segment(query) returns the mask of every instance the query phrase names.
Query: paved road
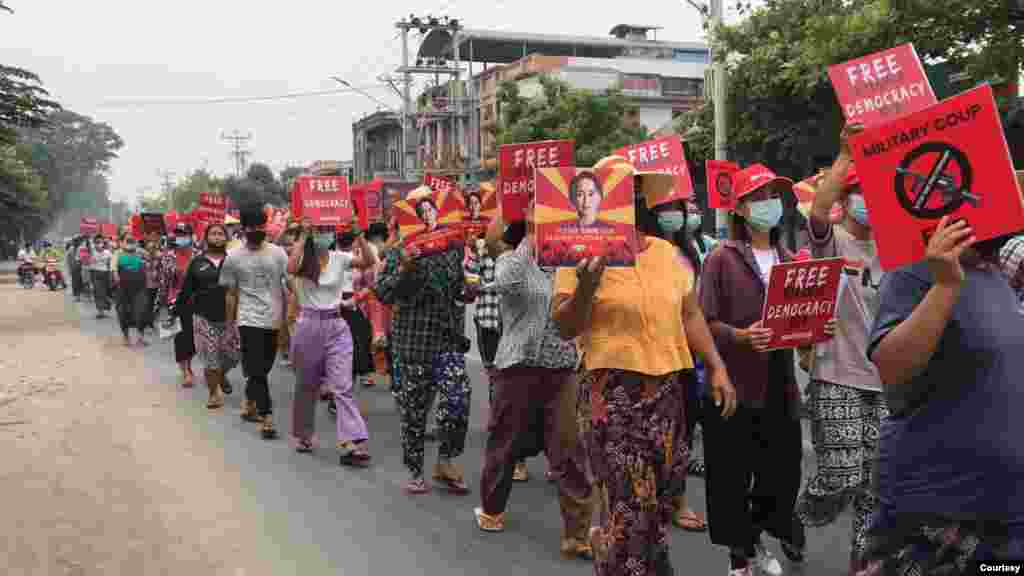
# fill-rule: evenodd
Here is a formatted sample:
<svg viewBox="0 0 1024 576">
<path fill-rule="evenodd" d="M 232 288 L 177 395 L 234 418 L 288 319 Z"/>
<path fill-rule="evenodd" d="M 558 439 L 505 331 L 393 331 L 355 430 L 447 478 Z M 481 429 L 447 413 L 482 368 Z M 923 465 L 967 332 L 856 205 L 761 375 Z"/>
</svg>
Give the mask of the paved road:
<svg viewBox="0 0 1024 576">
<path fill-rule="evenodd" d="M 329 574 L 434 574 L 447 576 L 488 574 L 591 574 L 589 563 L 561 561 L 558 552 L 560 524 L 555 488 L 541 480 L 545 464 L 542 457 L 529 462 L 534 481 L 515 485 L 506 519 L 505 534 L 480 534 L 473 521 L 472 508 L 479 504 L 478 496 L 456 497 L 438 493 L 412 498 L 400 491 L 406 478 L 400 459 L 398 418 L 391 396 L 383 386 L 359 391 L 359 399 L 365 405 L 375 463 L 371 469 L 355 471 L 339 467 L 332 449 L 320 449 L 311 456 L 296 454 L 283 439 L 269 443 L 259 439 L 256 426 L 240 421 L 241 378 L 237 369 L 230 377 L 237 387 L 224 412 L 212 417 L 205 408 L 206 391 L 200 386 L 188 391 L 179 387 L 170 342 L 159 342 L 142 352 L 151 376 L 140 387 L 176 387 L 181 402 L 173 408 L 188 416 L 209 442 L 223 448 L 228 465 L 239 469 L 245 481 L 241 486 L 211 486 L 211 490 L 242 491 L 246 500 L 255 503 L 266 522 L 264 530 L 273 536 L 280 573 Z M 836 525 L 809 533 L 808 561 L 799 573 L 818 575 L 841 574 L 847 568 L 849 517 Z M 727 560 L 725 552 L 710 545 L 705 534 L 690 534 L 675 530 L 672 536 L 672 559 L 679 574 L 724 574 Z M 473 382 L 473 412 L 466 453 L 460 460 L 474 489 L 478 484 L 484 435 L 483 424 L 487 394 L 477 359 L 470 357 L 469 366 Z M 280 430 L 289 430 L 289 403 L 295 377 L 289 369 L 279 366 L 270 374 Z M 81 331 L 113 337 L 117 330 L 113 320 L 96 320 L 89 304 L 76 305 L 66 298 L 67 314 L 81 317 Z M 318 411 L 318 433 L 321 438 L 333 439 L 333 421 L 322 406 Z M 691 502 L 700 511 L 704 508 L 703 480 L 691 480 Z M 431 466 L 436 455 L 436 444 L 427 448 L 427 466 Z M 769 544 L 781 558 L 776 544 Z"/>
</svg>

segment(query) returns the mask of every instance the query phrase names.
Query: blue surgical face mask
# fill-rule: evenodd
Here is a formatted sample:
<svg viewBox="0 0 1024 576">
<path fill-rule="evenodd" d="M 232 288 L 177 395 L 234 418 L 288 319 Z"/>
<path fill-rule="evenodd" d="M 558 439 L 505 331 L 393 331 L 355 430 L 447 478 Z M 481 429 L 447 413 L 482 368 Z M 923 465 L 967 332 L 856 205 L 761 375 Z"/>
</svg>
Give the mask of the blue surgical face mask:
<svg viewBox="0 0 1024 576">
<path fill-rule="evenodd" d="M 662 231 L 668 234 L 674 234 L 683 227 L 686 219 L 685 213 L 681 211 L 665 211 L 657 214 L 657 218 L 658 224 Z"/>
<path fill-rule="evenodd" d="M 686 227 L 688 232 L 692 233 L 696 232 L 700 230 L 702 226 L 702 215 L 691 213 L 687 215 L 686 223 Z"/>
<path fill-rule="evenodd" d="M 179 237 L 175 239 L 175 245 L 179 247 L 188 247 L 192 245 L 192 241 L 191 238 L 185 237 Z"/>
<path fill-rule="evenodd" d="M 314 236 L 314 243 L 318 250 L 326 250 L 330 248 L 334 243 L 335 239 L 334 235 L 326 234 L 319 234 Z"/>
<path fill-rule="evenodd" d="M 769 231 L 779 224 L 783 211 L 781 200 L 776 198 L 750 203 L 750 213 L 748 219 L 751 226 L 763 232 Z"/>
<path fill-rule="evenodd" d="M 859 194 L 851 194 L 849 197 L 849 201 L 848 212 L 852 219 L 862 226 L 870 226 L 870 222 L 869 215 L 863 196 Z"/>
</svg>

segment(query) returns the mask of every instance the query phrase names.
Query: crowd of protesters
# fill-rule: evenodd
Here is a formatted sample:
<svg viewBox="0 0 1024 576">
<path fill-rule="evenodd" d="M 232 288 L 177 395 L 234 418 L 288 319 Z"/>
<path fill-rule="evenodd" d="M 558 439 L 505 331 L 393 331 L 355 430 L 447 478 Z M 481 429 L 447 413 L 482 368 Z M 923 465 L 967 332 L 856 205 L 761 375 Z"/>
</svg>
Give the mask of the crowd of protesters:
<svg viewBox="0 0 1024 576">
<path fill-rule="evenodd" d="M 1008 236 L 977 243 L 967 223 L 943 220 L 928 241 L 926 260 L 883 275 L 861 184 L 847 142 L 855 126 L 842 134 L 839 155 L 819 183 L 808 217 L 809 255 L 845 260 L 835 315 L 826 328 L 828 341 L 800 352 L 810 380 L 805 408 L 797 384 L 794 350 L 769 350 L 772 332 L 760 323 L 771 267 L 795 259 L 780 241 L 784 197 L 793 193 L 793 181 L 755 163 L 737 172 L 727 239 L 701 235 L 701 208 L 692 200 L 659 202 L 642 193 L 644 179 L 663 176 L 636 173 L 636 266 L 607 269 L 601 258 L 586 259 L 575 268 L 546 269 L 537 264 L 531 225 L 494 218 L 486 233 L 438 254 L 420 255 L 403 247 L 396 225 L 375 223 L 367 230 L 291 224 L 278 238 L 268 237 L 266 212 L 260 205 L 242 208 L 238 227 L 209 225 L 200 239 L 183 224 L 167 236 L 77 239 L 67 248 L 75 300 L 90 288 L 98 319 L 114 308 L 127 345 L 147 345 L 146 335 L 169 330 L 184 387 L 194 386 L 193 359 L 198 354 L 212 412 L 234 391 L 227 376 L 239 364 L 245 381 L 242 419 L 258 424 L 262 439 L 276 439 L 270 374 L 278 355 L 296 374 L 289 435 L 299 453 L 316 450 L 315 417 L 319 400 L 335 418 L 339 462 L 346 466 L 370 466 L 369 433 L 354 395 L 386 374 L 399 413 L 406 494 L 419 496 L 436 488 L 462 496 L 472 489 L 458 461 L 465 449 L 471 403 L 465 328 L 467 305 L 472 303 L 476 340 L 489 388 L 488 434 L 474 520 L 483 531 L 502 532 L 514 481 L 527 481 L 526 459 L 545 454 L 548 479 L 557 484 L 563 527 L 558 548 L 566 558 L 590 558 L 599 576 L 670 575 L 669 527 L 708 533 L 710 542 L 728 551 L 730 576 L 780 575 L 788 571 L 765 545 L 764 536 L 777 540 L 790 567 L 803 563 L 808 531 L 853 514 L 849 575 L 958 574 L 977 558 L 1012 558 L 1024 555 L 1024 455 L 1021 451 L 1023 397 L 1014 377 L 1023 372 L 1024 239 Z M 816 469 L 804 484 L 801 414 L 811 418 Z M 686 498 L 688 475 L 705 476 L 707 518 L 691 509 Z M 438 459 L 427 476 L 424 445 L 431 433 L 439 443 Z M 703 461 L 690 456 L 697 423 L 703 434 Z M 411 192 L 409 202 L 429 201 L 429 189 Z"/>
</svg>

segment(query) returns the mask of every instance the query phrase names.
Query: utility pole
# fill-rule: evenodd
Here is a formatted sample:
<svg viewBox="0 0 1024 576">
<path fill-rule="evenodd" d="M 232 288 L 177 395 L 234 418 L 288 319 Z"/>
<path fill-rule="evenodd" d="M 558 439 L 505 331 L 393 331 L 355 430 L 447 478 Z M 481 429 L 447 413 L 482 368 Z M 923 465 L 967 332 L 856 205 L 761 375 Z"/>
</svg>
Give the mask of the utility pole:
<svg viewBox="0 0 1024 576">
<path fill-rule="evenodd" d="M 727 81 L 724 57 L 718 59 L 718 55 L 713 54 L 712 67 L 714 119 L 715 159 L 722 161 L 728 160 L 728 120 L 726 104 L 727 96 Z M 713 31 L 723 24 L 723 8 L 724 0 L 710 0 L 711 6 L 711 13 L 710 18 Z M 720 238 L 726 238 L 728 231 L 728 211 L 724 209 L 717 209 L 715 221 L 716 235 Z"/>
<path fill-rule="evenodd" d="M 252 134 L 248 132 L 242 133 L 236 129 L 229 134 L 222 134 L 221 139 L 232 144 L 232 155 L 234 159 L 235 167 L 235 176 L 240 179 L 245 169 L 246 159 L 250 154 L 248 150 L 244 148 L 244 144 L 251 140 Z"/>
<path fill-rule="evenodd" d="M 167 199 L 167 209 L 169 212 L 174 210 L 173 186 L 174 184 L 173 179 L 175 175 L 173 171 L 164 170 L 160 171 L 158 169 L 157 174 L 162 180 L 162 185 L 164 193 Z"/>
<path fill-rule="evenodd" d="M 402 46 L 402 65 L 403 69 L 402 78 L 402 105 L 401 128 L 401 179 L 404 183 L 409 180 L 408 159 L 408 144 L 407 140 L 408 130 L 408 119 L 410 111 L 411 89 L 412 78 L 408 70 L 409 64 L 409 48 L 408 44 L 409 36 L 409 27 L 401 26 Z M 418 145 L 418 141 L 413 144 Z"/>
<path fill-rule="evenodd" d="M 411 107 L 411 94 L 412 74 L 425 74 L 435 77 L 435 85 L 439 85 L 438 79 L 442 74 L 454 78 L 456 82 L 449 82 L 448 102 L 459 102 L 453 92 L 460 79 L 457 47 L 458 31 L 464 29 L 456 18 L 427 16 L 423 18 L 412 15 L 396 23 L 402 37 L 402 66 L 396 71 L 403 76 L 403 136 L 407 130 L 406 125 L 412 116 Z M 424 62 L 417 58 L 416 66 L 411 66 L 409 60 L 408 35 L 411 30 L 417 30 L 424 35 L 436 30 L 444 30 L 451 35 L 453 54 L 456 61 L 449 67 L 446 59 Z M 455 105 L 456 112 L 444 112 L 445 120 L 449 121 L 453 132 L 457 127 L 459 104 Z M 456 171 L 451 166 L 438 170 L 447 176 Z M 464 167 L 456 172 L 464 175 Z M 454 144 L 456 136 L 452 136 L 451 140 Z M 441 114 L 434 114 L 432 118 Z M 403 150 L 403 157 L 407 151 Z"/>
</svg>

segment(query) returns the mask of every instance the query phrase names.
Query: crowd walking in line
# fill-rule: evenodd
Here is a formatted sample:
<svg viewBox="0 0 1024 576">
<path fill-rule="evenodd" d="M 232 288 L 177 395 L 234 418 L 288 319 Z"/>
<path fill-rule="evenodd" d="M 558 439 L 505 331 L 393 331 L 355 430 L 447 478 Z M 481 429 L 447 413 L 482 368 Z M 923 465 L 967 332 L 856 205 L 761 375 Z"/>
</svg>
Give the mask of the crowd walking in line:
<svg viewBox="0 0 1024 576">
<path fill-rule="evenodd" d="M 670 527 L 708 534 L 709 542 L 728 551 L 728 576 L 783 575 L 805 562 L 807 532 L 853 514 L 848 576 L 960 574 L 976 559 L 1010 559 L 1024 556 L 1024 501 L 1020 494 L 1024 458 L 1016 441 L 1024 432 L 1017 374 L 1024 370 L 1018 344 L 1024 341 L 1024 235 L 976 242 L 968 223 L 944 219 L 928 241 L 926 260 L 883 274 L 861 182 L 847 140 L 861 128 L 852 124 L 840 137 L 839 154 L 820 181 L 806 222 L 811 257 L 843 259 L 835 316 L 825 327 L 827 341 L 799 351 L 810 381 L 805 407 L 798 387 L 794 349 L 771 349 L 772 333 L 761 321 L 771 270 L 797 257 L 781 242 L 781 222 L 794 182 L 756 163 L 737 171 L 727 238 L 702 235 L 701 208 L 694 200 L 660 199 L 644 193 L 647 180 L 672 177 L 621 168 L 635 181 L 636 263 L 631 267 L 606 267 L 602 257 L 585 258 L 576 268 L 547 268 L 538 263 L 533 225 L 496 218 L 462 245 L 425 256 L 404 246 L 393 223 L 320 227 L 297 221 L 272 239 L 263 206 L 243 206 L 237 226 L 209 225 L 200 239 L 184 224 L 165 237 L 77 238 L 65 247 L 75 301 L 89 294 L 100 320 L 114 307 L 126 346 L 147 346 L 158 332 L 170 333 L 183 387 L 194 386 L 193 357 L 198 356 L 212 414 L 223 408 L 231 371 L 240 365 L 245 383 L 241 419 L 258 424 L 262 439 L 277 439 L 270 373 L 278 354 L 296 374 L 288 435 L 298 453 L 317 451 L 316 413 L 321 400 L 336 419 L 336 449 L 342 466 L 371 466 L 370 437 L 356 394 L 384 377 L 398 409 L 405 494 L 418 497 L 436 488 L 461 496 L 473 489 L 458 462 L 465 450 L 471 400 L 466 319 L 469 304 L 489 391 L 487 427 L 477 506 L 465 514 L 484 532 L 504 532 L 514 482 L 527 480 L 526 459 L 544 453 L 563 519 L 558 549 L 567 560 L 587 559 L 598 576 L 670 575 Z M 803 487 L 802 413 L 809 414 L 816 468 Z M 689 506 L 687 476 L 705 476 L 706 517 Z M 431 412 L 440 450 L 428 476 L 424 452 Z M 691 455 L 696 426 L 702 428 L 703 460 Z M 765 535 L 778 541 L 785 558 L 775 558 L 765 545 Z"/>
</svg>

